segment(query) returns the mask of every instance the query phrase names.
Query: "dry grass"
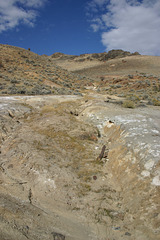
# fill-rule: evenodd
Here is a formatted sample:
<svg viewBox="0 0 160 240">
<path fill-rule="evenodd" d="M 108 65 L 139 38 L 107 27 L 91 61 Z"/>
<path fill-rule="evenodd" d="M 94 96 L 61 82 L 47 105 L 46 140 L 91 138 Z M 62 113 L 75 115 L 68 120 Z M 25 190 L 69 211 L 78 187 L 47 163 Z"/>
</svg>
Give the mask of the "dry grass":
<svg viewBox="0 0 160 240">
<path fill-rule="evenodd" d="M 124 101 L 122 106 L 125 108 L 130 108 L 134 109 L 135 107 L 135 103 L 134 102 L 130 100 L 125 100 L 127 101 Z"/>
<path fill-rule="evenodd" d="M 55 111 L 55 107 L 54 107 L 51 105 L 46 105 L 42 107 L 41 112 L 42 114 L 47 113 L 49 113 Z"/>
</svg>

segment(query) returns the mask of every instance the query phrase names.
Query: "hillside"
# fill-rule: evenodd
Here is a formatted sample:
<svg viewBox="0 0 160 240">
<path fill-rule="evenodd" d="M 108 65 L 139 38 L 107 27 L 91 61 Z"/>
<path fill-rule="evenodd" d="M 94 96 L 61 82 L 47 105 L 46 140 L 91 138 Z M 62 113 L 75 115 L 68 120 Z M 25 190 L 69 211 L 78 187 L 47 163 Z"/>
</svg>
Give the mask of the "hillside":
<svg viewBox="0 0 160 240">
<path fill-rule="evenodd" d="M 160 240 L 160 148 L 160 57 L 148 56 L 143 56 L 122 51 L 118 52 L 114 59 L 101 60 L 108 54 L 84 54 L 80 56 L 74 56 L 56 53 L 51 56 L 40 56 L 28 50 L 6 45 L 0 45 L 0 240 L 140 240 Z"/>
<path fill-rule="evenodd" d="M 144 101 L 147 103 L 155 105 L 159 105 L 160 97 L 160 81 L 159 77 L 160 73 L 160 57 L 146 56 L 142 56 L 137 53 L 132 54 L 121 50 L 113 50 L 107 53 L 91 54 L 83 54 L 79 56 L 66 55 L 61 53 L 56 53 L 50 56 L 40 56 L 28 50 L 6 45 L 0 45 L 0 49 L 1 71 L 0 76 L 1 80 L 0 85 L 0 94 L 5 94 L 40 95 L 53 94 L 59 95 L 63 94 L 80 95 L 84 93 L 95 92 L 105 94 L 114 95 L 136 101 Z"/>
<path fill-rule="evenodd" d="M 49 59 L 45 57 L 36 54 L 28 50 L 16 47 L 5 45 L 0 45 L 0 80 L 1 78 L 0 87 L 0 94 L 17 94 L 34 95 L 57 94 L 80 94 L 78 90 L 79 82 L 82 78 L 59 67 L 53 62 Z"/>
<path fill-rule="evenodd" d="M 114 59 L 110 59 L 103 62 L 98 59 L 94 60 L 91 58 L 92 54 L 91 53 L 87 59 L 85 54 L 83 58 L 84 61 L 77 61 L 76 59 L 68 60 L 54 59 L 56 64 L 73 73 L 81 75 L 87 78 L 91 79 L 91 81 L 86 81 L 85 87 L 90 91 L 95 91 L 99 93 L 112 95 L 121 97 L 125 97 L 131 99 L 135 99 L 144 101 L 150 104 L 159 104 L 160 98 L 160 57 L 135 55 L 135 54 L 123 57 L 123 55 Z"/>
</svg>

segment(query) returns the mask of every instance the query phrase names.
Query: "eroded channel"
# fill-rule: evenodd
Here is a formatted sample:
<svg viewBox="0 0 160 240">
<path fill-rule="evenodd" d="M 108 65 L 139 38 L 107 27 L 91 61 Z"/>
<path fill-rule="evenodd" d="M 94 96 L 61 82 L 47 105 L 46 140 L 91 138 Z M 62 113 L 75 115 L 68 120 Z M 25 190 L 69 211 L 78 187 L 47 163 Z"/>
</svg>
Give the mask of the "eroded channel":
<svg viewBox="0 0 160 240">
<path fill-rule="evenodd" d="M 1 224 L 0 222 L 1 238 L 5 240 L 10 239 L 47 239 L 120 240 L 144 240 L 160 239 L 159 191 L 160 181 L 159 155 L 160 129 L 160 112 L 158 108 L 123 109 L 117 105 L 106 103 L 103 99 L 97 98 L 87 101 L 81 97 L 65 96 L 44 97 L 38 96 L 36 97 L 4 97 L 0 99 L 1 123 L 1 177 L 0 181 L 1 193 L 0 198 Z M 106 145 L 107 155 L 101 162 L 96 160 L 104 144 Z"/>
</svg>

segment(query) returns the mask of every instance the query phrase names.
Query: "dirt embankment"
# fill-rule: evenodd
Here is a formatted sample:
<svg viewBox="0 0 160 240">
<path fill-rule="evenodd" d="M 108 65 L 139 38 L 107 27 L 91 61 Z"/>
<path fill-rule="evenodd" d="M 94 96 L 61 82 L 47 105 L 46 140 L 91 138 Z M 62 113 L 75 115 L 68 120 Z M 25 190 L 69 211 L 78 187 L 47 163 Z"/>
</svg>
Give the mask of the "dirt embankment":
<svg viewBox="0 0 160 240">
<path fill-rule="evenodd" d="M 132 110 L 128 109 L 124 110 L 120 106 L 105 102 L 105 96 L 95 95 L 83 97 L 66 96 L 52 97 L 15 97 L 1 98 L 1 165 L 0 186 L 1 190 L 0 199 L 1 223 L 0 221 L 1 239 L 23 239 L 66 239 L 71 240 L 86 239 L 104 240 L 108 239 L 125 240 L 159 239 L 160 235 L 159 228 L 159 167 L 158 156 L 153 156 L 160 153 L 154 148 L 159 141 L 159 125 L 157 119 L 159 112 L 158 108 L 144 108 Z M 147 146 L 146 138 L 150 139 L 150 146 Z M 103 155 L 101 149 L 105 149 Z M 131 141 L 134 137 L 136 141 Z"/>
</svg>

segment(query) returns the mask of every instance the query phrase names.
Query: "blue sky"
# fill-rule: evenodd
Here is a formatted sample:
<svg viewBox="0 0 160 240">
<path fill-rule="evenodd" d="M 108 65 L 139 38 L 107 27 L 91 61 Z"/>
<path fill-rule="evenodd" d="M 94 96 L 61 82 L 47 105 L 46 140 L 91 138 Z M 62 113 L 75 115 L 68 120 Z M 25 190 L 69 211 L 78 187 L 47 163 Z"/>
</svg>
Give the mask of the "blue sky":
<svg viewBox="0 0 160 240">
<path fill-rule="evenodd" d="M 26 49 L 30 48 L 34 53 L 51 55 L 55 52 L 62 52 L 68 54 L 76 54 L 100 52 L 108 51 L 112 49 L 121 49 L 133 52 L 138 51 L 142 54 L 149 55 L 160 55 L 160 0 L 0 0 L 0 43 L 18 46 Z"/>
</svg>

